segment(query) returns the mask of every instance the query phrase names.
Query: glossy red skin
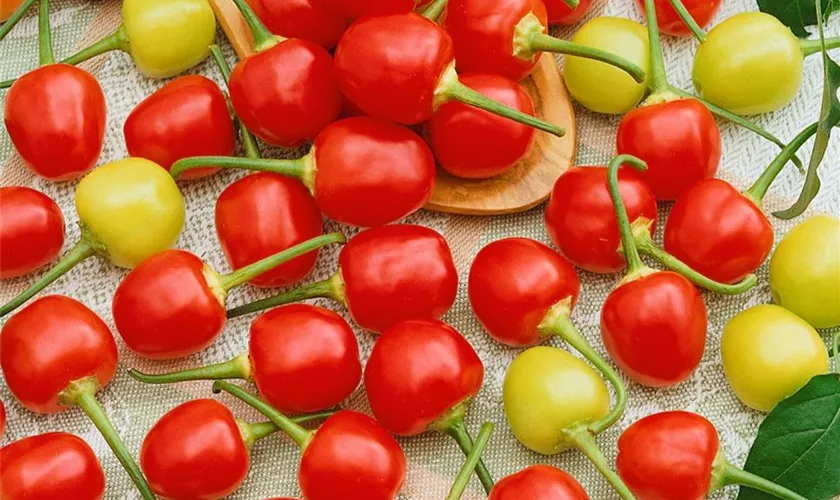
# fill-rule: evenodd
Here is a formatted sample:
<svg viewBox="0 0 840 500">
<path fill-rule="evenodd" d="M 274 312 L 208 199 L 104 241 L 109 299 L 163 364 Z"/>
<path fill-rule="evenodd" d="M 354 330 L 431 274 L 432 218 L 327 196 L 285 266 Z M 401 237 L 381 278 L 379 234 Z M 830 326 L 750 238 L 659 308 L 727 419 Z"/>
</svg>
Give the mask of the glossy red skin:
<svg viewBox="0 0 840 500">
<path fill-rule="evenodd" d="M 666 224 L 664 234 L 664 246 L 666 250 L 700 273 L 714 280 L 726 283 L 733 283 L 753 272 L 765 261 L 771 250 L 774 242 L 773 228 L 761 208 L 727 182 L 717 179 L 709 179 L 694 186 L 677 199 L 673 206 Z"/>
<path fill-rule="evenodd" d="M 103 498 L 105 490 L 105 474 L 94 452 L 85 441 L 74 435 L 58 432 L 52 432 L 28 437 L 12 443 L 0 449 L 0 462 L 3 466 L 0 470 L 0 496 L 5 500 L 51 500 L 63 498 L 78 500 L 98 500 Z"/>
<path fill-rule="evenodd" d="M 529 499 L 552 500 L 589 500 L 587 493 L 574 477 L 563 471 L 553 466 L 540 464 L 528 467 L 516 473 L 510 475 L 498 481 L 489 495 L 488 500 L 516 500 Z"/>
<path fill-rule="evenodd" d="M 215 211 L 215 224 L 218 239 L 230 267 L 236 270 L 322 234 L 323 227 L 321 214 L 308 190 L 298 180 L 273 173 L 258 172 L 239 179 L 224 190 L 217 200 Z M 252 285 L 263 287 L 277 287 L 290 285 L 309 275 L 316 263 L 319 251 L 313 251 L 282 264 L 251 280 Z"/>
<path fill-rule="evenodd" d="M 707 313 L 702 297 L 696 287 L 684 277 L 674 272 L 664 271 L 640 278 L 617 287 L 606 299 L 601 312 L 601 331 L 604 344 L 613 361 L 632 379 L 638 383 L 650 387 L 670 387 L 688 378 L 699 365 L 704 352 L 707 329 Z"/>
<path fill-rule="evenodd" d="M 484 368 L 477 354 L 467 340 L 452 327 L 438 320 L 405 320 L 388 328 L 375 343 L 365 368 L 364 381 L 371 409 L 378 422 L 390 432 L 403 436 L 412 436 L 424 432 L 451 409 L 459 404 L 476 396 L 483 382 Z"/>
<path fill-rule="evenodd" d="M 297 38 L 315 43 L 329 49 L 335 46 L 348 25 L 349 21 L 348 17 L 340 14 L 336 10 L 331 8 L 329 0 L 246 0 L 260 19 L 272 33 L 288 38 Z"/>
<path fill-rule="evenodd" d="M 625 114 L 619 124 L 617 135 L 617 153 L 633 155 L 647 162 L 648 170 L 640 173 L 658 200 L 673 200 L 694 184 L 714 176 L 719 166 L 721 155 L 720 133 L 714 117 L 704 105 L 695 99 L 686 98 L 663 103 L 641 106 Z"/>
<path fill-rule="evenodd" d="M 0 400 L 0 438 L 2 438 L 4 434 L 5 430 L 6 420 L 6 411 L 4 403 Z"/>
<path fill-rule="evenodd" d="M 494 339 L 507 345 L 520 347 L 536 344 L 543 340 L 538 331 L 538 327 L 552 306 L 565 299 L 571 299 L 570 308 L 574 307 L 580 293 L 580 281 L 572 265 L 556 252 L 542 243 L 524 238 L 506 238 L 489 244 L 479 251 L 471 266 L 468 287 L 468 296 L 475 315 L 484 328 Z"/>
<path fill-rule="evenodd" d="M 458 286 L 458 276 L 447 241 L 439 233 L 426 227 L 411 225 L 389 225 L 363 231 L 350 240 L 343 248 L 339 257 L 340 272 L 345 283 L 346 304 L 353 319 L 362 328 L 379 333 L 398 322 L 410 319 L 441 318 L 454 303 Z"/>
<path fill-rule="evenodd" d="M 455 176 L 465 178 L 486 178 L 501 174 L 515 165 L 529 153 L 537 131 L 533 128 L 464 104 L 456 101 L 450 101 L 439 106 L 427 124 L 429 142 L 436 158 L 443 169 Z M 496 101 L 530 115 L 534 115 L 533 103 L 530 97 L 517 82 L 497 75 L 481 74 L 465 74 L 460 77 L 461 83 Z"/>
<path fill-rule="evenodd" d="M 670 411 L 650 415 L 636 422 L 626 429 L 618 441 L 617 471 L 627 486 L 639 500 L 702 500 L 708 494 L 714 462 L 719 452 L 719 437 L 713 425 L 701 415 L 683 411 Z"/>
<path fill-rule="evenodd" d="M 351 102 L 368 115 L 408 125 L 418 124 L 430 118 L 434 110 L 434 94 L 443 73 L 453 60 L 452 39 L 441 27 L 420 15 L 410 14 L 364 18 L 352 24 L 339 42 L 335 54 L 336 73 L 341 91 Z"/>
<path fill-rule="evenodd" d="M 314 191 L 316 204 L 327 217 L 341 223 L 364 227 L 379 226 L 396 221 L 420 209 L 430 198 L 436 179 L 435 162 L 432 152 L 420 136 L 406 127 L 369 117 L 355 117 L 341 120 L 330 125 L 319 135 L 314 144 L 316 173 Z"/>
<path fill-rule="evenodd" d="M 39 268 L 57 257 L 63 245 L 65 236 L 65 222 L 60 208 L 51 198 L 37 190 L 20 186 L 5 186 L 0 188 L 0 256 L 0 279 L 12 278 L 25 275 Z"/>
<path fill-rule="evenodd" d="M 143 158 L 153 161 L 168 170 L 174 162 L 184 158 L 198 156 L 232 156 L 236 147 L 234 126 L 225 96 L 214 82 L 201 75 L 188 75 L 173 80 L 140 102 L 127 117 L 123 130 L 129 156 Z M 189 169 L 179 179 L 190 180 L 208 176 L 219 170 L 215 168 Z"/>
<path fill-rule="evenodd" d="M 626 262 L 618 251 L 620 244 L 620 235 L 607 183 L 607 168 L 600 167 L 573 167 L 562 174 L 555 183 L 545 214 L 546 229 L 554 245 L 574 265 L 588 271 L 603 274 L 615 273 L 626 267 Z M 619 189 L 631 223 L 642 217 L 651 222 L 650 233 L 655 233 L 657 214 L 656 199 L 637 171 L 621 167 L 618 173 Z"/>
<path fill-rule="evenodd" d="M 547 18 L 549 25 L 559 25 L 566 26 L 575 24 L 580 21 L 583 17 L 590 9 L 592 5 L 592 0 L 581 0 L 573 11 L 563 0 L 544 0 L 547 13 Z"/>
<path fill-rule="evenodd" d="M 357 19 L 369 16 L 381 16 L 397 14 L 405 14 L 414 10 L 416 0 L 324 0 L 327 6 L 333 11 L 341 14 L 351 19 Z"/>
<path fill-rule="evenodd" d="M 313 140 L 321 130 L 336 119 L 341 111 L 342 99 L 338 87 L 331 57 L 323 47 L 314 43 L 298 39 L 287 39 L 268 49 L 245 58 L 234 67 L 229 80 L 229 92 L 232 104 L 239 118 L 252 133 L 267 143 L 278 146 L 291 147 Z"/>
<path fill-rule="evenodd" d="M 306 304 L 293 304 L 273 309 L 259 316 L 250 327 L 249 352 L 253 373 L 253 379 L 264 399 L 280 411 L 286 413 L 309 413 L 332 408 L 347 398 L 358 387 L 362 372 L 357 342 L 354 332 L 345 320 L 331 310 Z"/>
<path fill-rule="evenodd" d="M 39 413 L 55 413 L 67 408 L 59 403 L 58 396 L 71 382 L 95 376 L 101 388 L 107 385 L 115 374 L 117 362 L 117 351 L 114 339 L 107 325 L 92 311 L 80 302 L 66 296 L 50 295 L 35 300 L 8 319 L 0 333 L 0 366 L 9 390 L 24 407 L 31 411 Z"/>
<path fill-rule="evenodd" d="M 250 456 L 234 416 L 228 408 L 213 399 L 195 399 L 175 407 L 160 418 L 149 431 L 142 443 L 139 458 L 141 467 L 154 493 L 164 498 L 179 499 L 212 500 L 224 498 L 237 490 L 247 476 L 250 465 Z"/>
<path fill-rule="evenodd" d="M 102 148 L 105 130 L 106 108 L 104 95 L 98 81 L 86 71 L 66 64 L 51 64 L 32 71 L 19 78 L 11 87 L 5 97 L 4 119 L 6 128 L 13 144 L 28 168 L 41 177 L 53 181 L 71 180 L 82 176 L 96 164 Z"/>
<path fill-rule="evenodd" d="M 657 24 L 661 32 L 675 36 L 686 37 L 691 36 L 691 31 L 689 30 L 671 5 L 669 0 L 654 0 L 657 16 Z M 701 28 L 705 28 L 716 14 L 721 5 L 723 0 L 683 0 L 683 3 L 691 15 Z M 636 0 L 637 4 L 644 14 L 645 11 L 644 0 Z"/>
<path fill-rule="evenodd" d="M 112 305 L 115 326 L 127 346 L 141 356 L 153 359 L 175 359 L 199 352 L 212 343 L 224 327 L 226 320 L 225 307 L 214 294 L 203 272 L 206 264 L 194 254 L 181 250 L 166 250 L 150 257 L 142 262 L 125 277 L 116 290 Z"/>
<path fill-rule="evenodd" d="M 514 55 L 514 36 L 516 25 L 531 12 L 539 19 L 545 33 L 548 24 L 545 6 L 541 0 L 449 0 L 443 25 L 452 38 L 455 58 L 459 72 L 473 72 L 497 74 L 516 81 L 523 79 L 531 72 L 542 54 L 538 53 L 531 59 L 524 59 Z"/>
<path fill-rule="evenodd" d="M 299 468 L 299 482 L 303 497 L 309 500 L 334 500 L 339 498 L 349 500 L 382 500 L 395 498 L 404 482 L 406 463 L 404 454 L 396 440 L 371 417 L 355 411 L 343 410 L 328 418 L 318 429 L 304 451 Z"/>
</svg>

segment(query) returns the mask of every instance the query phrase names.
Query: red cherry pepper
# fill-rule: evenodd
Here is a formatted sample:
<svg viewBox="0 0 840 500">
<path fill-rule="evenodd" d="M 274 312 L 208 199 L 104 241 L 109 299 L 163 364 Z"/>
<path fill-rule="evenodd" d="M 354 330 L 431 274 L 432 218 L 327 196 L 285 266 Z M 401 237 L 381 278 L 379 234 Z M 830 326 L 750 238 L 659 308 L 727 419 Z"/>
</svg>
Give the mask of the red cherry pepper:
<svg viewBox="0 0 840 500">
<path fill-rule="evenodd" d="M 73 406 L 79 406 L 91 419 L 134 482 L 144 499 L 155 500 L 140 470 L 96 399 L 96 392 L 104 388 L 113 378 L 117 363 L 117 348 L 109 328 L 96 314 L 81 303 L 68 297 L 54 295 L 43 297 L 30 303 L 7 321 L 0 332 L 0 365 L 8 388 L 18 401 L 28 410 L 39 413 L 55 413 Z"/>
<path fill-rule="evenodd" d="M 742 193 L 726 181 L 710 179 L 697 184 L 680 196 L 674 204 L 665 227 L 664 238 L 665 249 L 690 266 L 713 279 L 727 283 L 736 281 L 753 272 L 765 261 L 772 248 L 774 240 L 773 227 L 761 208 L 763 199 L 769 187 L 788 161 L 796 152 L 818 129 L 815 123 L 804 129 L 782 150 L 750 188 Z"/>
<path fill-rule="evenodd" d="M 101 500 L 105 492 L 105 477 L 102 467 L 93 451 L 85 441 L 74 435 L 58 432 L 53 432 L 28 437 L 4 446 L 0 451 L 0 496 L 5 500 L 48 500 L 66 498 L 76 500 Z"/>
<path fill-rule="evenodd" d="M 329 124 L 337 119 L 341 110 L 342 101 L 333 67 L 333 61 L 326 49 L 315 43 L 295 38 L 282 38 L 271 34 L 244 0 L 234 0 L 254 35 L 256 53 L 240 61 L 234 68 L 230 76 L 229 85 L 230 99 L 238 117 L 253 134 L 269 144 L 286 147 L 293 147 L 312 140 Z"/>
<path fill-rule="evenodd" d="M 616 465 L 619 474 L 636 497 L 640 500 L 700 500 L 705 498 L 710 492 L 728 485 L 738 484 L 757 489 L 782 499 L 801 500 L 806 498 L 763 478 L 737 468 L 728 463 L 720 447 L 719 437 L 713 425 L 701 415 L 683 411 L 670 411 L 650 415 L 636 422 L 626 429 L 618 441 L 618 454 Z"/>
<path fill-rule="evenodd" d="M 413 11 L 418 1 L 416 0 L 325 0 L 328 7 L 335 12 L 339 13 L 351 19 L 357 19 L 370 16 L 382 16 L 396 14 L 405 14 Z"/>
<path fill-rule="evenodd" d="M 318 411 L 333 407 L 348 397 L 358 386 L 362 372 L 357 343 L 353 330 L 339 315 L 327 309 L 305 304 L 295 304 L 276 308 L 259 316 L 250 326 L 249 351 L 225 362 L 171 373 L 152 375 L 129 369 L 129 375 L 143 382 L 158 384 L 201 379 L 205 380 L 239 378 L 253 381 L 264 399 L 273 406 L 286 413 L 302 413 Z"/>
<path fill-rule="evenodd" d="M 127 117 L 123 129 L 128 152 L 131 156 L 149 159 L 168 170 L 175 161 L 191 156 L 232 155 L 235 148 L 234 127 L 225 96 L 216 84 L 204 76 L 192 75 L 175 79 L 139 103 Z M 184 181 L 215 174 L 216 169 L 196 169 L 183 176 Z"/>
<path fill-rule="evenodd" d="M 378 334 L 396 323 L 409 319 L 440 318 L 450 309 L 455 300 L 458 286 L 458 277 L 449 246 L 441 235 L 432 229 L 411 225 L 390 225 L 363 231 L 351 239 L 341 250 L 337 272 L 328 279 L 229 310 L 228 317 L 232 318 L 295 301 L 316 297 L 329 297 L 344 304 L 354 321 L 363 328 Z"/>
<path fill-rule="evenodd" d="M 617 365 L 636 382 L 651 387 L 668 387 L 683 381 L 694 372 L 701 361 L 705 346 L 707 326 L 707 313 L 701 294 L 688 279 L 672 271 L 657 272 L 643 264 L 636 248 L 626 210 L 623 205 L 618 185 L 618 167 L 624 162 L 640 170 L 645 168 L 644 162 L 632 156 L 620 155 L 612 160 L 609 167 L 609 184 L 621 234 L 622 248 L 628 264 L 627 275 L 607 297 L 601 312 L 601 332 L 605 347 Z"/>
<path fill-rule="evenodd" d="M 455 60 L 460 71 L 499 74 L 518 81 L 529 75 L 544 52 L 561 53 L 603 61 L 627 72 L 639 83 L 645 80 L 645 72 L 635 64 L 610 52 L 552 37 L 547 34 L 548 17 L 542 0 L 449 0 L 443 24 L 452 38 Z"/>
<path fill-rule="evenodd" d="M 706 38 L 703 31 L 718 11 L 723 0 L 682 0 L 680 10 L 686 11 L 683 17 L 675 9 L 674 3 L 670 0 L 655 0 L 655 6 L 657 17 L 657 24 L 660 31 L 673 36 L 686 37 L 694 34 L 701 41 Z M 644 0 L 636 0 L 637 5 L 644 11 L 645 7 Z M 691 19 L 688 25 L 682 18 Z"/>
<path fill-rule="evenodd" d="M 194 254 L 181 250 L 168 250 L 154 255 L 142 262 L 125 277 L 116 290 L 112 306 L 115 326 L 128 347 L 142 356 L 154 359 L 173 359 L 199 352 L 213 342 L 225 325 L 225 301 L 229 290 L 282 263 L 328 244 L 345 241 L 342 233 L 330 233 L 307 241 L 226 275 L 219 275 Z"/>
<path fill-rule="evenodd" d="M 382 500 L 395 499 L 404 481 L 406 465 L 405 457 L 397 441 L 371 417 L 355 411 L 343 410 L 332 415 L 316 431 L 308 431 L 254 396 L 227 382 L 216 381 L 213 386 L 214 392 L 225 391 L 244 401 L 261 412 L 300 446 L 302 454 L 298 477 L 303 497 L 309 500 L 334 500 L 338 498 L 350 500 Z"/>
<path fill-rule="evenodd" d="M 488 178 L 502 173 L 515 165 L 530 152 L 536 134 L 533 128 L 458 102 L 448 102 L 438 107 L 427 123 L 428 139 L 439 165 L 452 175 L 464 178 Z M 464 85 L 495 101 L 529 115 L 534 115 L 533 103 L 530 97 L 518 83 L 498 75 L 464 74 L 459 78 Z"/>
<path fill-rule="evenodd" d="M 27 187 L 11 186 L 0 187 L 0 246 L 0 280 L 26 275 L 56 258 L 64 243 L 65 231 L 65 222 L 59 206 L 48 196 L 36 190 Z"/>
<path fill-rule="evenodd" d="M 177 406 L 160 418 L 150 430 L 143 441 L 140 453 L 140 463 L 154 492 L 165 498 L 214 500 L 226 497 L 238 489 L 247 476 L 250 466 L 250 450 L 256 441 L 274 433 L 279 429 L 269 422 L 253 424 L 235 418 L 228 408 L 212 399 L 196 399 Z M 320 414 L 294 420 L 301 422 L 325 416 Z"/>
<path fill-rule="evenodd" d="M 544 0 L 547 14 L 547 21 L 549 25 L 557 25 L 566 26 L 575 24 L 581 20 L 586 13 L 590 10 L 593 0 L 580 0 L 576 8 L 570 8 L 566 2 L 562 0 Z"/>
<path fill-rule="evenodd" d="M 577 480 L 567 473 L 553 466 L 540 464 L 528 467 L 520 471 L 510 475 L 500 480 L 493 489 L 488 500 L 517 500 L 524 499 L 557 500 L 589 500 L 589 496 Z"/>
<path fill-rule="evenodd" d="M 327 49 L 334 48 L 349 23 L 349 19 L 331 6 L 329 0 L 246 0 L 259 18 L 272 33 L 285 37 L 306 40 L 320 45 Z"/>
<path fill-rule="evenodd" d="M 401 436 L 413 436 L 432 429 L 452 437 L 466 455 L 470 453 L 473 443 L 464 422 L 465 412 L 481 387 L 484 375 L 483 364 L 469 342 L 452 327 L 438 320 L 418 320 L 398 322 L 385 330 L 374 346 L 365 368 L 364 383 L 371 409 L 376 418 L 388 431 Z M 479 462 L 476 473 L 488 493 L 493 487 L 493 480 L 483 463 Z"/>
<path fill-rule="evenodd" d="M 5 98 L 4 122 L 12 142 L 25 164 L 36 174 L 48 180 L 61 181 L 78 178 L 92 168 L 98 160 L 104 140 L 106 111 L 104 94 L 98 82 L 90 73 L 67 64 L 55 64 L 51 42 L 48 0 L 41 0 L 39 10 L 39 59 L 41 67 L 26 74 L 15 81 Z"/>
<path fill-rule="evenodd" d="M 558 127 L 495 102 L 459 82 L 454 66 L 452 40 L 445 30 L 420 14 L 409 14 L 362 18 L 350 26 L 338 44 L 335 54 L 336 73 L 342 93 L 366 114 L 408 125 L 418 124 L 429 119 L 436 108 L 446 102 L 455 100 L 560 136 L 565 132 Z"/>
<path fill-rule="evenodd" d="M 421 208 L 431 196 L 436 175 L 433 155 L 421 137 L 406 127 L 369 117 L 357 117 L 340 120 L 329 125 L 318 135 L 309 154 L 297 160 L 261 159 L 222 157 L 197 157 L 178 161 L 171 171 L 174 177 L 189 169 L 204 165 L 272 172 L 300 179 L 314 196 L 316 205 L 328 217 L 338 222 L 365 227 L 379 226 L 396 221 Z"/>
</svg>

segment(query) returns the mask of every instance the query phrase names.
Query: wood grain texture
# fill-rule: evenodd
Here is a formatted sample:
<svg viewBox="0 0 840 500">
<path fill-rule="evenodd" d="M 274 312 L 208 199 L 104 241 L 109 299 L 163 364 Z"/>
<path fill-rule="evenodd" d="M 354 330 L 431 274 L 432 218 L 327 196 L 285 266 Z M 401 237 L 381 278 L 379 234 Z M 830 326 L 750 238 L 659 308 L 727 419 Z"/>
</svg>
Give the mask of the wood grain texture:
<svg viewBox="0 0 840 500">
<path fill-rule="evenodd" d="M 439 168 L 436 186 L 432 196 L 425 208 L 431 210 L 450 213 L 470 215 L 494 215 L 521 212 L 537 206 L 548 198 L 555 181 L 566 170 L 572 166 L 576 155 L 576 131 L 574 113 L 570 96 L 561 77 L 554 58 L 547 54 L 542 57 L 531 75 L 521 82 L 534 102 L 535 116 L 566 129 L 566 136 L 559 138 L 542 131 L 537 131 L 534 145 L 528 155 L 515 166 L 500 176 L 488 179 L 474 180 L 456 178 Z M 209 0 L 222 27 L 241 59 L 253 53 L 253 38 L 247 25 L 232 0 Z"/>
</svg>

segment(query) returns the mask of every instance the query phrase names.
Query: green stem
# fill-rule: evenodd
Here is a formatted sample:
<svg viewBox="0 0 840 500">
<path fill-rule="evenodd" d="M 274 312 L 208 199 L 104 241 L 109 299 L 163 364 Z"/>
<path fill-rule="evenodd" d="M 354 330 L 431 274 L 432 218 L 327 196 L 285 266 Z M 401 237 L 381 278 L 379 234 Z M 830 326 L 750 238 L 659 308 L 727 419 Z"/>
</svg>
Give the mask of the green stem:
<svg viewBox="0 0 840 500">
<path fill-rule="evenodd" d="M 255 442 L 274 434 L 281 429 L 271 421 L 253 423 L 237 420 L 247 447 L 251 448 Z M 336 412 L 332 410 L 324 411 L 296 416 L 289 419 L 298 424 L 303 424 L 330 417 Z"/>
<path fill-rule="evenodd" d="M 189 169 L 207 167 L 228 168 L 270 172 L 295 178 L 301 180 L 311 191 L 314 185 L 314 165 L 311 154 L 298 159 L 272 159 L 204 156 L 181 159 L 173 164 L 170 171 L 171 176 L 176 179 L 185 171 Z"/>
<path fill-rule="evenodd" d="M 4 39 L 18 22 L 23 18 L 25 14 L 34 3 L 36 0 L 25 0 L 11 16 L 0 27 L 0 42 Z"/>
<path fill-rule="evenodd" d="M 227 318 L 229 319 L 278 306 L 312 298 L 321 297 L 329 298 L 345 304 L 344 285 L 340 272 L 336 272 L 335 274 L 326 280 L 316 282 L 264 299 L 231 309 L 227 311 Z"/>
<path fill-rule="evenodd" d="M 618 374 L 607 361 L 602 358 L 587 341 L 571 321 L 569 316 L 571 312 L 571 299 L 565 299 L 551 308 L 546 316 L 539 326 L 540 334 L 545 335 L 557 335 L 579 352 L 594 366 L 600 371 L 613 387 L 616 399 L 615 403 L 606 416 L 588 426 L 589 431 L 596 435 L 602 432 L 616 423 L 621 417 L 626 409 L 627 401 L 626 387 Z"/>
<path fill-rule="evenodd" d="M 152 500 L 156 498 L 138 465 L 127 449 L 118 432 L 113 426 L 96 398 L 95 394 L 100 384 L 95 376 L 71 382 L 65 390 L 60 393 L 59 398 L 62 404 L 69 406 L 77 406 L 83 410 L 94 424 L 132 480 L 144 499 Z"/>
<path fill-rule="evenodd" d="M 799 40 L 800 46 L 805 57 L 821 52 L 820 40 Z M 826 50 L 840 48 L 840 37 L 827 37 L 825 41 Z"/>
<path fill-rule="evenodd" d="M 23 292 L 1 307 L 0 308 L 0 317 L 4 316 L 16 309 L 82 261 L 96 254 L 94 247 L 83 237 L 74 246 L 68 253 L 63 256 L 59 262 L 32 285 Z"/>
<path fill-rule="evenodd" d="M 454 439 L 464 454 L 468 457 L 472 451 L 474 443 L 464 423 L 463 416 L 463 410 L 461 410 L 459 415 L 454 417 L 445 424 L 440 427 L 440 431 Z M 479 456 L 477 462 L 475 469 L 475 473 L 478 477 L 485 491 L 489 494 L 493 488 L 494 482 L 489 472 Z"/>
<path fill-rule="evenodd" d="M 790 500 L 808 500 L 807 498 L 794 492 L 787 488 L 754 474 L 750 473 L 726 463 L 724 466 L 723 477 L 723 485 L 742 485 L 774 496 L 781 499 Z"/>
<path fill-rule="evenodd" d="M 270 32 L 258 17 L 245 0 L 233 0 L 248 25 L 254 37 L 254 47 L 256 52 L 260 52 L 269 48 L 279 43 L 281 39 Z"/>
<path fill-rule="evenodd" d="M 120 50 L 124 52 L 130 53 L 130 46 L 124 25 L 120 25 L 117 31 L 101 39 L 93 44 L 70 56 L 59 62 L 74 65 L 88 60 L 98 55 L 115 50 Z"/>
<path fill-rule="evenodd" d="M 422 16 L 427 18 L 435 22 L 437 22 L 444 11 L 446 7 L 448 0 L 435 0 L 425 8 L 421 13 Z"/>
<path fill-rule="evenodd" d="M 44 66 L 54 64 L 55 60 L 53 51 L 49 12 L 49 0 L 40 0 L 39 5 L 39 31 L 38 35 L 39 55 L 39 62 L 40 66 Z"/>
<path fill-rule="evenodd" d="M 619 476 L 609 465 L 606 458 L 599 448 L 592 433 L 584 426 L 578 426 L 572 429 L 564 430 L 567 436 L 576 446 L 582 452 L 583 452 L 596 468 L 605 478 L 623 500 L 635 500 L 635 497 Z"/>
<path fill-rule="evenodd" d="M 649 230 L 636 231 L 635 244 L 640 252 L 654 259 L 673 271 L 685 277 L 698 286 L 718 294 L 729 295 L 738 295 L 751 289 L 757 284 L 757 277 L 753 274 L 749 274 L 737 283 L 727 284 L 715 281 L 699 273 L 660 247 L 652 240 Z"/>
<path fill-rule="evenodd" d="M 561 138 L 565 133 L 564 129 L 502 104 L 481 94 L 459 82 L 454 66 L 450 66 L 443 74 L 439 85 L 435 92 L 436 106 L 451 100 L 458 101 L 496 115 L 508 118 L 515 121 L 552 134 Z"/>
<path fill-rule="evenodd" d="M 619 189 L 618 178 L 618 169 L 623 164 L 627 164 L 636 170 L 643 171 L 647 169 L 646 162 L 630 155 L 618 155 L 610 161 L 608 169 L 609 191 L 614 207 L 620 231 L 622 248 L 628 267 L 627 276 L 633 276 L 648 269 L 641 260 L 635 241 L 625 206 Z"/>
<path fill-rule="evenodd" d="M 459 500 L 463 494 L 477 465 L 481 461 L 481 456 L 488 442 L 494 427 L 492 423 L 488 422 L 483 424 L 470 452 L 467 456 L 466 460 L 450 490 L 446 500 Z"/>
<path fill-rule="evenodd" d="M 669 91 L 670 86 L 667 80 L 667 75 L 661 45 L 660 33 L 658 28 L 656 10 L 654 0 L 644 0 L 649 41 L 649 73 L 648 84 L 652 94 L 656 94 Z"/>
<path fill-rule="evenodd" d="M 157 374 L 148 374 L 132 369 L 128 369 L 128 374 L 133 378 L 141 382 L 149 384 L 166 384 L 185 381 L 200 380 L 235 379 L 252 380 L 252 369 L 250 359 L 247 352 L 236 357 L 226 361 L 192 369 L 188 369 L 169 373 Z"/>
<path fill-rule="evenodd" d="M 811 137 L 817 132 L 819 123 L 815 122 L 804 129 L 788 144 L 777 155 L 750 188 L 743 193 L 746 196 L 753 200 L 758 206 L 762 206 L 762 201 L 768 189 L 787 163 L 807 141 Z"/>
<path fill-rule="evenodd" d="M 263 259 L 220 277 L 221 288 L 226 292 L 235 287 L 243 284 L 265 273 L 286 262 L 332 243 L 344 243 L 346 239 L 343 233 L 335 232 L 313 238 Z"/>
<path fill-rule="evenodd" d="M 267 417 L 274 424 L 296 442 L 300 447 L 302 451 L 312 437 L 313 432 L 309 431 L 291 419 L 252 394 L 242 389 L 227 382 L 216 380 L 213 385 L 213 392 L 218 393 L 222 391 L 227 392 L 251 406 Z"/>
<path fill-rule="evenodd" d="M 644 70 L 632 62 L 611 52 L 571 42 L 553 37 L 545 33 L 540 32 L 529 35 L 527 44 L 531 52 L 538 52 L 540 51 L 563 54 L 590 59 L 603 62 L 609 64 L 622 70 L 629 74 L 638 83 L 644 82 L 646 77 Z"/>
<path fill-rule="evenodd" d="M 261 153 L 255 138 L 236 115 L 231 106 L 231 111 L 235 118 L 242 140 L 244 150 L 247 158 L 261 158 Z M 212 44 L 210 47 L 211 54 L 227 85 L 229 79 L 231 70 L 218 45 Z"/>
<path fill-rule="evenodd" d="M 706 39 L 706 32 L 701 28 L 682 2 L 682 0 L 670 0 L 671 5 L 686 26 L 691 32 L 698 42 L 703 43 Z"/>
</svg>

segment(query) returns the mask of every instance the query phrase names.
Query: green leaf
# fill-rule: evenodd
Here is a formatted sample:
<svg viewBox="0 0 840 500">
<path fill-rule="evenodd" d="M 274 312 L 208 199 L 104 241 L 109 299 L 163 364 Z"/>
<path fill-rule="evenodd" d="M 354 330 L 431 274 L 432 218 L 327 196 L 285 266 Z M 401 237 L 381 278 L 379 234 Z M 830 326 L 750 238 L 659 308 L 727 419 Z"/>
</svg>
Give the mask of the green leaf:
<svg viewBox="0 0 840 500">
<path fill-rule="evenodd" d="M 767 416 L 759 428 L 758 434 L 748 456 L 744 469 L 788 488 L 812 500 L 827 500 L 840 493 L 840 375 L 836 374 L 816 375 L 799 391 L 777 405 Z M 773 496 L 748 488 L 741 488 L 738 500 L 772 500 Z"/>
<path fill-rule="evenodd" d="M 801 215 L 807 208 L 820 189 L 821 185 L 817 170 L 825 155 L 830 138 L 832 129 L 840 124 L 840 100 L 838 100 L 838 89 L 840 89 L 840 66 L 828 56 L 825 44 L 822 15 L 819 10 L 820 0 L 815 0 L 814 14 L 817 18 L 821 50 L 823 62 L 823 96 L 818 128 L 803 187 L 797 200 L 787 209 L 776 212 L 772 215 L 782 219 L 790 219 Z"/>
<path fill-rule="evenodd" d="M 802 38 L 807 38 L 810 34 L 806 29 L 807 26 L 812 26 L 820 24 L 816 14 L 815 0 L 757 0 L 758 7 L 761 11 L 774 16 L 791 29 L 796 36 Z M 823 12 L 824 22 L 827 21 L 831 13 L 840 10 L 840 0 L 826 0 Z"/>
</svg>

